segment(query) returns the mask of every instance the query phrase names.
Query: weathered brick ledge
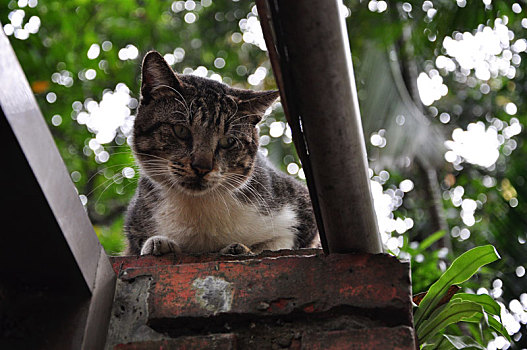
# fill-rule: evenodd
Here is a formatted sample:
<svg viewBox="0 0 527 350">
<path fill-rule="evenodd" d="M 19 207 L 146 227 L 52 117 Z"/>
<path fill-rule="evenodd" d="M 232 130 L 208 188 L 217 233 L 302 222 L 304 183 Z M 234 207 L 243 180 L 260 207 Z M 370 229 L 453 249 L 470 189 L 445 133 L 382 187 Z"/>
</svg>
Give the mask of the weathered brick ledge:
<svg viewBox="0 0 527 350">
<path fill-rule="evenodd" d="M 231 257 L 212 254 L 196 256 L 132 257 L 113 257 L 112 262 L 118 278 L 107 344 L 107 349 L 280 349 L 415 349 L 412 326 L 409 266 L 388 255 L 348 254 L 323 255 L 319 250 L 289 251 L 285 250 L 248 257 Z"/>
</svg>

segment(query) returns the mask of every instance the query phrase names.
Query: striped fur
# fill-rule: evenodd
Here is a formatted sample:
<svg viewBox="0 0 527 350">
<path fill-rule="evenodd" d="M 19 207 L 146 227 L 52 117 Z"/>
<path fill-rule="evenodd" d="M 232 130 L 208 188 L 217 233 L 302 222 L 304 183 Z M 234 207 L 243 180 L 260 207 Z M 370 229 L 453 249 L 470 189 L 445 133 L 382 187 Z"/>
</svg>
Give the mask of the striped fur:
<svg viewBox="0 0 527 350">
<path fill-rule="evenodd" d="M 129 206 L 125 226 L 129 254 L 163 254 L 171 252 L 215 252 L 233 244 L 241 244 L 256 252 L 268 249 L 298 248 L 312 246 L 317 240 L 317 233 L 307 190 L 302 184 L 275 169 L 258 151 L 258 134 L 256 126 L 265 111 L 279 95 L 276 91 L 259 92 L 232 88 L 222 83 L 190 75 L 176 75 L 157 52 L 149 52 L 143 62 L 141 101 L 135 123 L 132 148 L 142 173 L 135 196 Z"/>
</svg>

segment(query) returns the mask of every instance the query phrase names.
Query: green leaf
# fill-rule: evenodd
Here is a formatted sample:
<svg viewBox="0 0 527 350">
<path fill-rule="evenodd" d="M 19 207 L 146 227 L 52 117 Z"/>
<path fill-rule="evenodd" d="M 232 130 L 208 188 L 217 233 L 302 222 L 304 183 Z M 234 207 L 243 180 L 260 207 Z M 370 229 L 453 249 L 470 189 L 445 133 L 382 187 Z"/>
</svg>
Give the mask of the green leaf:
<svg viewBox="0 0 527 350">
<path fill-rule="evenodd" d="M 481 349 L 485 350 L 485 347 L 484 347 L 480 344 L 470 337 L 466 336 L 458 336 L 443 334 L 442 336 L 447 339 L 450 344 L 455 348 L 453 349 Z"/>
<path fill-rule="evenodd" d="M 512 340 L 510 336 L 505 328 L 500 321 L 497 320 L 492 316 L 488 317 L 485 317 L 485 322 L 489 327 L 503 336 L 510 342 L 512 343 Z M 477 316 L 464 320 L 464 322 L 475 323 L 480 323 L 482 319 L 482 318 Z"/>
<path fill-rule="evenodd" d="M 470 336 L 479 343 L 484 345 L 487 341 L 486 333 L 484 335 L 484 331 L 481 323 L 470 323 L 464 322 Z M 453 328 L 460 332 L 454 335 L 462 335 L 466 333 L 461 333 L 461 331 L 458 325 L 452 325 L 448 328 L 450 329 L 454 329 Z M 486 332 L 490 338 L 494 339 L 495 338 L 493 334 L 488 334 L 488 332 Z"/>
<path fill-rule="evenodd" d="M 442 336 L 444 335 L 439 335 L 425 343 L 419 348 L 422 350 L 455 350 L 455 348 L 449 343 L 447 339 Z"/>
<path fill-rule="evenodd" d="M 460 300 L 450 302 L 436 314 L 421 324 L 419 328 L 416 329 L 418 340 L 419 338 L 420 343 L 424 343 L 432 337 L 437 334 L 447 326 L 451 324 L 470 319 L 475 319 L 476 316 L 483 317 L 483 310 L 481 306 L 473 302 L 465 301 L 458 301 Z"/>
<path fill-rule="evenodd" d="M 493 245 L 486 245 L 471 249 L 458 257 L 439 279 L 430 288 L 427 294 L 421 302 L 415 313 L 415 322 L 416 328 L 420 326 L 423 321 L 427 319 L 443 296 L 451 285 L 464 282 L 474 275 L 479 269 L 479 268 L 500 258 Z"/>
<path fill-rule="evenodd" d="M 482 345 L 470 337 L 468 336 L 458 336 L 446 334 L 442 334 L 433 338 L 422 346 L 421 350 L 447 350 L 470 349 L 486 349 Z"/>
<path fill-rule="evenodd" d="M 441 230 L 436 232 L 429 236 L 420 243 L 418 249 L 417 249 L 415 254 L 416 254 L 420 253 L 425 250 L 429 247 L 434 243 L 439 240 L 445 235 L 446 231 L 445 230 Z"/>
<path fill-rule="evenodd" d="M 453 296 L 451 300 L 459 299 L 463 301 L 469 301 L 474 302 L 482 306 L 485 312 L 492 315 L 500 316 L 501 307 L 493 298 L 488 295 L 484 294 L 480 295 L 465 293 L 458 293 Z"/>
<path fill-rule="evenodd" d="M 490 316 L 487 320 L 490 327 L 505 337 L 509 342 L 513 343 L 513 342 L 505 327 L 504 327 L 502 323 L 495 319 L 494 317 Z"/>
</svg>

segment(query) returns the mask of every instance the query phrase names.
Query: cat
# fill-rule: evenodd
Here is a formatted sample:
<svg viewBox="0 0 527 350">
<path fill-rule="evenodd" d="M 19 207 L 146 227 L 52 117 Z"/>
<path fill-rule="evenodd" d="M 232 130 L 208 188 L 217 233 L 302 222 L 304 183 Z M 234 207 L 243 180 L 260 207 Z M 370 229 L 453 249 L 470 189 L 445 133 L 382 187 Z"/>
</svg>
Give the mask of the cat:
<svg viewBox="0 0 527 350">
<path fill-rule="evenodd" d="M 219 252 L 223 254 L 252 254 L 268 250 L 291 249 L 318 246 L 319 239 L 307 188 L 300 182 L 274 168 L 259 150 L 257 125 L 264 113 L 279 96 L 278 91 L 256 91 L 233 88 L 214 80 L 191 75 L 176 74 L 157 51 L 151 51 L 144 56 L 142 68 L 141 97 L 132 137 L 132 150 L 140 169 L 140 177 L 135 195 L 129 204 L 124 229 L 128 242 L 127 255 L 161 255 L 166 254 Z"/>
</svg>

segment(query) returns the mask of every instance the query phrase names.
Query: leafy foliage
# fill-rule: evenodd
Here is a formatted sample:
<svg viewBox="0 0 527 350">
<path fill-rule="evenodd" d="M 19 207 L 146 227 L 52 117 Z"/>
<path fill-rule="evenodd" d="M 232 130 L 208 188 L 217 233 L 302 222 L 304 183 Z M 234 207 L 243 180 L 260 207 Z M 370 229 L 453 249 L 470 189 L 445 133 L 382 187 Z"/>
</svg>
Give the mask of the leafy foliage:
<svg viewBox="0 0 527 350">
<path fill-rule="evenodd" d="M 440 301 L 444 298 L 451 285 L 463 283 L 470 278 L 483 266 L 497 260 L 499 256 L 493 246 L 487 245 L 474 248 L 466 252 L 454 260 L 452 264 L 431 287 L 416 309 L 414 319 L 417 336 L 424 349 L 456 348 L 461 345 L 484 349 L 483 345 L 472 339 L 466 337 L 462 338 L 442 333 L 449 325 L 461 322 L 468 322 L 477 323 L 484 322 L 488 324 L 487 331 L 493 330 L 510 339 L 509 335 L 501 322 L 493 317 L 500 318 L 500 307 L 489 295 L 478 295 L 465 293 L 455 294 L 445 305 L 440 305 Z"/>
</svg>

